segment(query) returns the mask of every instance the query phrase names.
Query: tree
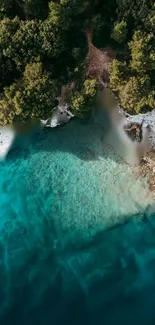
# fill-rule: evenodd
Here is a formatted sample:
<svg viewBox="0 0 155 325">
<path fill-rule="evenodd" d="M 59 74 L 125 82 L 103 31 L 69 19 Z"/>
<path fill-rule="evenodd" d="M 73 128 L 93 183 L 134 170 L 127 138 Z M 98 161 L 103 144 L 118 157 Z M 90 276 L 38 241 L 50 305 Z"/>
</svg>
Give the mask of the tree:
<svg viewBox="0 0 155 325">
<path fill-rule="evenodd" d="M 1 104 L 6 112 L 7 102 L 15 117 L 24 118 L 46 116 L 52 104 L 52 98 L 64 84 L 68 89 L 68 101 L 78 116 L 87 116 L 95 102 L 97 89 L 109 84 L 109 70 L 110 72 L 110 87 L 118 96 L 122 105 L 131 112 L 152 109 L 154 104 L 155 78 L 155 39 L 154 35 L 155 21 L 155 6 L 153 0 L 76 0 L 2 0 L 2 5 L 0 26 L 0 71 L 1 75 L 0 88 L 4 95 Z M 120 43 L 118 56 L 116 61 L 114 51 L 110 50 L 110 44 L 118 45 L 112 39 Z M 32 76 L 36 75 L 37 84 Z"/>
<path fill-rule="evenodd" d="M 97 92 L 97 84 L 96 80 L 92 79 L 87 79 L 82 83 L 81 83 L 80 87 L 76 85 L 73 88 L 69 89 L 68 96 L 68 102 L 70 106 L 73 110 L 74 114 L 79 117 L 83 118 L 91 114 L 92 109 L 95 104 Z"/>
<path fill-rule="evenodd" d="M 139 78 L 133 77 L 132 77 L 125 83 L 124 87 L 123 84 L 120 88 L 120 102 L 123 108 L 126 108 L 129 112 L 134 113 L 134 110 L 137 114 L 138 113 L 144 110 L 144 109 L 147 104 L 147 95 L 146 97 L 143 91 L 144 82 L 145 83 L 146 81 Z"/>
<path fill-rule="evenodd" d="M 8 47 L 12 44 L 12 39 L 15 34 L 18 30 L 20 26 L 20 19 L 17 17 L 13 18 L 15 19 L 4 18 L 6 19 L 0 20 L 0 47 L 5 55 L 7 56 L 7 55 L 6 51 Z"/>
<path fill-rule="evenodd" d="M 153 6 L 154 2 L 153 0 L 142 0 L 144 1 L 138 0 L 117 0 L 117 9 L 118 19 L 119 21 L 124 20 L 128 23 L 130 30 L 133 31 L 136 27 L 136 29 L 141 27 L 142 28 L 146 28 L 147 24 L 148 16 L 150 14 L 152 6 Z"/>
<path fill-rule="evenodd" d="M 26 19 L 46 19 L 48 14 L 48 0 L 23 0 L 24 4 L 23 5 L 24 12 L 26 17 Z"/>
<path fill-rule="evenodd" d="M 129 75 L 129 72 L 127 67 L 126 62 L 122 62 L 116 59 L 114 59 L 110 67 L 110 85 L 111 89 L 115 92 L 119 92 L 120 88 L 124 83 L 125 85 L 125 80 L 126 80 L 125 76 Z"/>
<path fill-rule="evenodd" d="M 13 58 L 18 68 L 19 67 L 20 69 L 20 66 L 24 68 L 27 63 L 34 58 L 40 55 L 41 49 L 41 41 L 39 33 L 39 28 L 38 23 L 36 23 L 32 21 L 20 21 L 20 25 L 18 29 L 15 33 L 12 38 L 12 41 L 10 45 L 7 50 L 7 55 Z"/>
<path fill-rule="evenodd" d="M 13 114 L 11 115 L 12 119 L 19 118 L 24 120 L 34 118 L 32 119 L 44 117 L 44 118 L 49 117 L 54 106 L 54 101 L 57 94 L 58 96 L 58 91 L 57 86 L 55 81 L 50 79 L 47 72 L 43 71 L 42 65 L 39 61 L 38 63 L 31 63 L 26 66 L 23 78 L 14 83 L 9 87 L 5 88 L 4 92 L 5 96 L 2 103 L 5 108 L 3 111 L 3 115 L 6 116 L 6 103 L 8 103 L 8 107 L 12 107 Z"/>
<path fill-rule="evenodd" d="M 26 64 L 37 57 L 42 60 L 46 61 L 55 57 L 58 59 L 60 55 L 65 49 L 65 36 L 61 30 L 57 27 L 52 25 L 50 21 L 46 20 L 37 22 L 38 21 L 21 21 L 16 16 L 13 20 L 9 19 L 5 19 L 0 22 L 0 46 L 2 50 L 3 56 L 4 56 L 12 60 L 16 65 L 17 70 L 23 72 Z"/>
<path fill-rule="evenodd" d="M 4 125 L 12 123 L 13 120 L 15 116 L 15 112 L 13 107 L 9 104 L 6 98 L 2 98 L 4 99 L 0 99 L 0 125 L 4 126 Z"/>
<path fill-rule="evenodd" d="M 135 112 L 137 113 L 153 109 L 155 106 L 155 99 L 154 95 L 155 89 L 155 39 L 153 32 L 147 33 L 141 30 L 138 30 L 134 32 L 132 40 L 129 43 L 129 50 L 130 50 L 128 59 L 124 62 L 118 60 L 114 60 L 111 66 L 110 73 L 110 85 L 112 90 L 118 94 L 122 107 L 133 113 Z"/>
<path fill-rule="evenodd" d="M 111 36 L 113 39 L 119 43 L 123 43 L 126 39 L 127 33 L 127 23 L 124 21 L 119 22 L 115 23 Z"/>
<path fill-rule="evenodd" d="M 152 7 L 147 16 L 146 22 L 145 26 L 146 24 L 146 29 L 150 32 L 154 32 L 155 26 L 155 3 L 153 3 Z"/>
<path fill-rule="evenodd" d="M 129 48 L 131 51 L 131 62 L 130 62 L 132 69 L 138 73 L 144 73 L 155 70 L 155 38 L 153 33 L 148 33 L 140 31 L 136 31 L 133 36 L 133 40 L 129 43 Z"/>
<path fill-rule="evenodd" d="M 57 26 L 61 26 L 62 29 L 67 30 L 72 26 L 77 24 L 83 28 L 83 24 L 86 19 L 86 15 L 81 16 L 84 12 L 86 13 L 88 9 L 91 2 L 91 0 L 73 0 L 75 1 L 69 0 L 61 0 L 59 3 L 53 0 L 54 1 L 50 1 L 49 6 L 49 18 L 53 24 Z M 77 19 L 78 16 L 78 21 Z"/>
<path fill-rule="evenodd" d="M 59 28 L 55 26 L 48 20 L 44 20 L 44 21 L 39 23 L 38 28 L 39 26 L 39 35 L 41 51 L 41 55 L 48 58 L 48 59 L 51 58 L 55 57 L 58 58 L 62 52 L 66 51 L 66 40 L 65 33 Z"/>
</svg>

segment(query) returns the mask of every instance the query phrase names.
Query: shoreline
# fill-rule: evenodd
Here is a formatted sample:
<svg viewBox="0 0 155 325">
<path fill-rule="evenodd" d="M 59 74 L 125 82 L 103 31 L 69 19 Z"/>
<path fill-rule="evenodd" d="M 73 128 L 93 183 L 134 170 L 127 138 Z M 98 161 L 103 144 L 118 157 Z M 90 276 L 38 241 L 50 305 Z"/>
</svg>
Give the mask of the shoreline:
<svg viewBox="0 0 155 325">
<path fill-rule="evenodd" d="M 137 123 L 138 124 L 143 124 L 143 128 L 148 129 L 149 142 L 149 146 L 150 150 L 148 151 L 154 151 L 155 149 L 155 110 L 151 111 L 153 112 L 148 112 L 144 114 L 130 115 L 123 110 L 124 109 L 119 109 L 119 113 L 125 115 L 125 122 L 124 126 L 126 127 L 131 124 Z M 0 159 L 4 159 L 6 156 L 15 138 L 17 133 L 12 125 L 8 125 L 6 126 L 1 126 L 0 129 Z M 61 118 L 61 123 L 59 124 L 57 119 L 57 123 L 53 125 L 52 123 L 46 124 L 45 122 L 45 125 L 42 123 L 41 127 L 57 127 L 57 126 L 65 123 L 66 125 L 70 120 L 70 118 L 63 123 L 62 122 L 62 115 Z M 46 121 L 48 121 L 52 118 L 50 118 Z M 42 119 L 41 122 L 43 121 Z"/>
<path fill-rule="evenodd" d="M 68 106 L 64 105 L 66 106 L 59 106 L 54 108 L 52 113 L 51 117 L 46 120 L 42 120 L 40 119 L 39 123 L 40 123 L 39 127 L 42 128 L 48 127 L 53 128 L 66 124 L 75 116 L 69 111 Z M 0 126 L 0 160 L 1 160 L 5 159 L 12 145 L 15 138 L 18 133 L 13 125 L 7 125 L 5 126 Z"/>
<path fill-rule="evenodd" d="M 0 127 L 0 160 L 4 160 L 6 157 L 11 147 L 16 136 L 16 132 L 12 125 L 8 125 L 6 126 Z"/>
<path fill-rule="evenodd" d="M 148 112 L 145 114 L 139 114 L 132 116 L 128 114 L 124 113 L 126 114 L 126 126 L 128 126 L 133 123 L 137 124 L 142 125 L 145 130 L 147 129 L 148 133 L 149 146 L 147 151 L 145 155 L 141 158 L 140 163 L 136 166 L 135 167 L 135 173 L 137 177 L 141 177 L 146 180 L 151 194 L 152 195 L 154 200 L 155 200 L 155 110 L 151 111 L 153 112 Z"/>
</svg>

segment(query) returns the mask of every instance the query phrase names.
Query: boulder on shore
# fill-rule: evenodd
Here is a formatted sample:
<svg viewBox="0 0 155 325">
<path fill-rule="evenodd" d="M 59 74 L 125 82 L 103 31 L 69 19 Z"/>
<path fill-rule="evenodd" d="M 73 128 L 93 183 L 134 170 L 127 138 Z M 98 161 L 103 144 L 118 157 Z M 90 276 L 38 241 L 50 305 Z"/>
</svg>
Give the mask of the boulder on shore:
<svg viewBox="0 0 155 325">
<path fill-rule="evenodd" d="M 131 139 L 133 141 L 141 142 L 143 138 L 143 133 L 142 124 L 136 123 L 137 122 L 132 122 L 128 125 L 125 125 L 124 128 L 124 130 Z"/>
<path fill-rule="evenodd" d="M 145 114 L 130 115 L 124 112 L 125 117 L 126 115 L 126 120 L 125 127 L 128 128 L 129 126 L 129 129 L 131 125 L 139 125 L 139 127 L 142 126 L 143 128 L 147 128 L 149 136 L 149 145 L 151 150 L 153 149 L 154 151 L 155 147 L 155 108 L 153 111 L 145 113 Z M 132 133 L 131 131 L 130 135 Z"/>
<path fill-rule="evenodd" d="M 155 200 L 155 110 L 152 111 L 145 114 L 139 114 L 132 116 L 128 114 L 124 114 L 126 115 L 126 124 L 124 127 L 124 129 L 132 140 L 140 142 L 143 140 L 142 128 L 146 128 L 148 131 L 149 143 L 149 147 L 147 152 L 141 159 L 140 163 L 136 168 L 136 175 L 146 179 L 147 184 Z"/>
</svg>

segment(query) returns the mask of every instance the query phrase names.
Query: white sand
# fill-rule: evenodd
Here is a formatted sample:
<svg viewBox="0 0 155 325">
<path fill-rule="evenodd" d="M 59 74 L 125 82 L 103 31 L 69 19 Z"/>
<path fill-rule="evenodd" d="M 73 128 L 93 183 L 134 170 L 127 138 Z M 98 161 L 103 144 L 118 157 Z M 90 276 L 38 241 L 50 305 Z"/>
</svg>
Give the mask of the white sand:
<svg viewBox="0 0 155 325">
<path fill-rule="evenodd" d="M 0 127 L 0 160 L 5 159 L 6 156 L 15 138 L 16 133 L 13 127 L 11 126 L 6 126 L 4 127 Z"/>
</svg>

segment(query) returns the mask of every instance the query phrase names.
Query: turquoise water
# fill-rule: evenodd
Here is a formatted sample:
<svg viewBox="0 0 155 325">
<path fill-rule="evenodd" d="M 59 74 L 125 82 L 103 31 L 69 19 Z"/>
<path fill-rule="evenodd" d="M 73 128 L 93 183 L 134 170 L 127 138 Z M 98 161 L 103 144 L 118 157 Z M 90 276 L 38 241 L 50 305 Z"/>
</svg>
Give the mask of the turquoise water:
<svg viewBox="0 0 155 325">
<path fill-rule="evenodd" d="M 155 240 L 153 214 L 145 213 L 147 206 L 152 203 L 148 195 L 147 186 L 143 180 L 135 180 L 134 169 L 123 162 L 103 140 L 102 130 L 90 120 L 82 122 L 75 120 L 62 128 L 34 132 L 27 137 L 23 137 L 9 154 L 5 162 L 1 162 L 0 167 L 0 324 L 13 325 L 83 324 L 111 324 L 115 322 L 121 324 L 154 324 L 155 284 L 154 278 L 155 266 Z M 147 216 L 143 222 L 144 212 Z"/>
</svg>

